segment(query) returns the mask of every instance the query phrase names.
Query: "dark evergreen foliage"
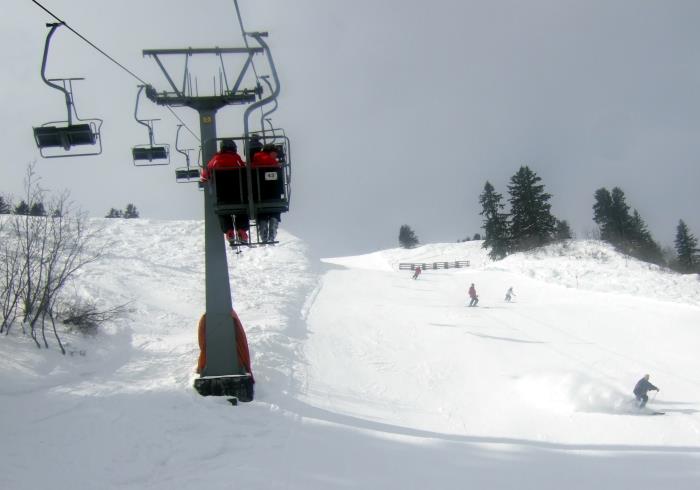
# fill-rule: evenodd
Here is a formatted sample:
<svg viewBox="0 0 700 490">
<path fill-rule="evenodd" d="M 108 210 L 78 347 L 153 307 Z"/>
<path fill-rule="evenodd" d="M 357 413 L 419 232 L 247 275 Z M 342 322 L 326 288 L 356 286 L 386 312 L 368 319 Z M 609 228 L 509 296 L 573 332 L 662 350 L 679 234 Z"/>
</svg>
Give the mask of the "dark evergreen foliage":
<svg viewBox="0 0 700 490">
<path fill-rule="evenodd" d="M 511 246 L 514 251 L 528 250 L 551 242 L 554 236 L 556 220 L 550 211 L 552 206 L 548 203 L 552 196 L 544 191 L 544 185 L 540 183 L 542 179 L 527 166 L 522 166 L 511 179 L 508 189 L 511 197 L 509 201 L 511 205 L 510 216 L 510 226 Z"/>
<path fill-rule="evenodd" d="M 556 220 L 555 233 L 555 240 L 565 240 L 573 238 L 573 234 L 567 221 L 565 220 Z"/>
<path fill-rule="evenodd" d="M 611 192 L 604 188 L 599 189 L 594 193 L 595 202 L 593 207 L 594 213 L 594 220 L 599 226 L 601 234 L 601 239 L 610 243 L 618 250 L 642 260 L 658 264 L 664 264 L 663 255 L 660 246 L 655 242 L 644 221 L 636 209 L 631 216 L 624 192 L 618 187 L 614 187 Z"/>
<path fill-rule="evenodd" d="M 508 215 L 502 212 L 504 207 L 501 194 L 496 192 L 493 186 L 487 181 L 484 186 L 484 190 L 479 197 L 479 201 L 482 207 L 480 215 L 484 216 L 482 228 L 484 229 L 484 239 L 483 248 L 490 249 L 489 256 L 492 260 L 498 260 L 504 258 L 509 252 L 509 242 Z"/>
<path fill-rule="evenodd" d="M 29 211 L 29 215 L 34 216 L 43 216 L 43 217 L 47 216 L 47 215 L 43 202 L 37 202 L 33 203 Z"/>
<path fill-rule="evenodd" d="M 111 208 L 107 215 L 106 214 L 105 218 L 122 218 L 123 216 L 123 212 L 114 208 Z"/>
<path fill-rule="evenodd" d="M 691 232 L 683 220 L 679 220 L 679 222 L 674 243 L 677 256 L 676 261 L 677 269 L 682 272 L 690 273 L 695 272 L 700 272 L 700 251 L 698 248 L 698 240 Z"/>
<path fill-rule="evenodd" d="M 15 207 L 14 212 L 15 215 L 29 215 L 30 213 L 30 209 L 28 204 L 23 200 Z"/>
<path fill-rule="evenodd" d="M 402 248 L 413 248 L 419 244 L 419 241 L 416 235 L 409 225 L 401 225 L 399 233 L 399 243 Z"/>
<path fill-rule="evenodd" d="M 139 214 L 136 207 L 133 204 L 129 203 L 126 207 L 125 211 L 124 209 L 123 217 L 127 219 L 134 218 L 139 218 Z"/>
<path fill-rule="evenodd" d="M 473 240 L 480 240 L 482 239 L 481 234 L 477 233 L 476 233 L 473 238 Z"/>
<path fill-rule="evenodd" d="M 11 204 L 2 196 L 0 196 L 0 214 L 11 214 Z"/>
</svg>

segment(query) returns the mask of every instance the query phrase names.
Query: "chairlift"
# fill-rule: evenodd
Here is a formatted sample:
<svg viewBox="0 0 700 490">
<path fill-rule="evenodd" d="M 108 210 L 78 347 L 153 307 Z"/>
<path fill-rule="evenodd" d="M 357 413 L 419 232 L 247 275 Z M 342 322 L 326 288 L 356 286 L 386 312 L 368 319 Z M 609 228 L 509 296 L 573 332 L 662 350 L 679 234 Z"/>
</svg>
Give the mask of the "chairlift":
<svg viewBox="0 0 700 490">
<path fill-rule="evenodd" d="M 154 144 L 153 128 L 154 122 L 161 119 L 139 119 L 137 115 L 139 99 L 144 86 L 140 84 L 136 101 L 134 115 L 135 120 L 140 124 L 144 126 L 148 129 L 149 140 L 148 144 L 137 145 L 132 148 L 132 153 L 133 161 L 135 166 L 144 166 L 167 165 L 170 163 L 170 158 L 169 145 L 165 144 Z"/>
<path fill-rule="evenodd" d="M 250 161 L 243 168 L 227 168 L 215 169 L 211 172 L 210 181 L 215 196 L 213 208 L 217 215 L 235 215 L 244 214 L 257 223 L 257 216 L 262 213 L 284 213 L 289 210 L 290 188 L 289 139 L 278 129 L 274 134 L 268 131 L 264 140 L 265 144 L 272 144 L 282 158 L 278 158 L 280 165 L 276 167 L 263 167 L 253 168 Z M 248 148 L 252 135 L 256 134 L 263 139 L 263 131 L 251 133 L 248 137 L 233 137 L 217 138 L 217 140 L 232 140 L 241 142 Z M 259 240 L 250 243 L 255 244 L 260 243 Z"/>
<path fill-rule="evenodd" d="M 46 23 L 50 29 L 46 39 L 41 68 L 41 78 L 48 86 L 60 91 L 64 94 L 67 112 L 67 119 L 60 121 L 52 121 L 33 128 L 35 141 L 43 158 L 53 158 L 96 155 L 101 154 L 102 150 L 100 130 L 103 121 L 97 118 L 89 119 L 82 119 L 78 116 L 74 101 L 72 85 L 74 81 L 84 80 L 84 78 L 63 78 L 47 79 L 45 73 L 48 54 L 51 39 L 54 33 L 63 23 Z M 73 147 L 86 145 L 97 146 L 93 149 L 72 151 Z"/>
<path fill-rule="evenodd" d="M 182 149 L 178 147 L 179 139 L 179 133 L 183 125 L 179 124 L 177 129 L 176 138 L 175 149 L 185 157 L 186 161 L 186 167 L 179 167 L 175 169 L 176 181 L 178 183 L 182 183 L 199 182 L 200 178 L 200 170 L 199 166 L 191 166 L 189 153 L 193 149 Z"/>
</svg>

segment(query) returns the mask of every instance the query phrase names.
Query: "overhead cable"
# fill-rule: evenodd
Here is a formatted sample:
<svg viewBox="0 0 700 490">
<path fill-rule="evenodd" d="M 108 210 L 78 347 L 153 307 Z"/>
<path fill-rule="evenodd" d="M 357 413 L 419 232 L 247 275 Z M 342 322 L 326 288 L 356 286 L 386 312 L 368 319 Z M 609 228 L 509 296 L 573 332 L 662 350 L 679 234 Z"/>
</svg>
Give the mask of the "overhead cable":
<svg viewBox="0 0 700 490">
<path fill-rule="evenodd" d="M 30 0 L 36 5 L 43 10 L 85 42 L 104 56 L 138 81 L 144 85 L 150 85 L 140 77 L 120 63 L 107 53 L 77 31 L 36 0 Z M 171 107 L 167 106 L 167 108 L 176 119 L 200 142 L 199 136 L 190 129 L 174 111 Z"/>
</svg>

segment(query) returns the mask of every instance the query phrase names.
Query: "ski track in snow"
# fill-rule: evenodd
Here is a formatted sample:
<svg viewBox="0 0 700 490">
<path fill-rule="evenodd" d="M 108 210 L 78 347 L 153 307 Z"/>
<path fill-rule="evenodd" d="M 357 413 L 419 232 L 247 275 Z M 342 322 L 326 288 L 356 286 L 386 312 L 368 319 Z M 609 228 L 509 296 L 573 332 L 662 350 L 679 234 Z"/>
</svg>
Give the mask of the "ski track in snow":
<svg viewBox="0 0 700 490">
<path fill-rule="evenodd" d="M 227 489 L 238 485 L 256 489 L 406 488 L 698 488 L 700 484 L 700 372 L 697 358 L 700 287 L 696 276 L 679 276 L 623 257 L 597 241 L 570 242 L 491 263 L 478 242 L 427 245 L 410 250 L 392 249 L 355 257 L 323 259 L 338 266 L 318 273 L 300 240 L 280 230 L 280 245 L 228 253 L 234 305 L 247 331 L 257 383 L 255 401 L 232 408 L 224 399 L 199 397 L 191 387 L 197 355 L 196 327 L 204 303 L 203 222 L 139 220 L 95 220 L 106 255 L 85 269 L 75 282 L 76 293 L 106 308 L 127 303 L 126 314 L 104 326 L 95 338 L 66 334 L 67 356 L 61 356 L 55 347 L 39 350 L 17 331 L 0 340 L 0 436 L 5 453 L 0 464 L 0 489 L 71 488 Z M 643 413 L 632 408 L 630 388 L 647 371 L 662 390 Z M 398 263 L 471 260 L 469 269 L 427 271 L 413 282 L 408 271 L 398 271 Z M 474 281 L 481 299 L 478 308 L 466 308 L 467 287 Z M 509 286 L 515 287 L 515 302 L 506 304 L 502 297 Z M 654 410 L 666 411 L 663 417 L 636 416 Z"/>
</svg>

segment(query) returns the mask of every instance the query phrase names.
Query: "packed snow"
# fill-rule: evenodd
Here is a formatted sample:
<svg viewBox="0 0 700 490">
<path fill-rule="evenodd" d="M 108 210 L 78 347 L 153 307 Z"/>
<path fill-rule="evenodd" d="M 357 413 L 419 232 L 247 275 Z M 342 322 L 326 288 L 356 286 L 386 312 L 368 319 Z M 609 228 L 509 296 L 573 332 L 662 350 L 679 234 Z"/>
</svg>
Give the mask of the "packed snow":
<svg viewBox="0 0 700 490">
<path fill-rule="evenodd" d="M 256 382 L 256 400 L 233 407 L 223 398 L 199 396 L 192 387 L 198 350 L 196 328 L 204 303 L 203 222 L 192 221 L 114 220 L 95 220 L 106 254 L 76 277 L 74 293 L 105 308 L 126 304 L 126 312 L 91 336 L 65 334 L 68 354 L 62 357 L 56 345 L 39 350 L 17 325 L 9 336 L 0 337 L 0 489 L 311 489 L 619 489 L 700 488 L 700 285 L 697 275 L 680 275 L 624 257 L 598 241 L 570 241 L 492 263 L 478 241 L 392 249 L 354 257 L 312 259 L 301 239 L 281 230 L 279 245 L 228 253 L 234 305 L 247 331 Z M 642 411 L 633 405 L 632 386 L 647 372 L 660 390 Z M 399 263 L 451 262 L 469 260 L 469 267 L 426 271 L 417 279 Z M 474 282 L 480 305 L 467 308 L 467 288 Z M 503 300 L 510 286 L 516 294 L 511 303 Z"/>
</svg>

